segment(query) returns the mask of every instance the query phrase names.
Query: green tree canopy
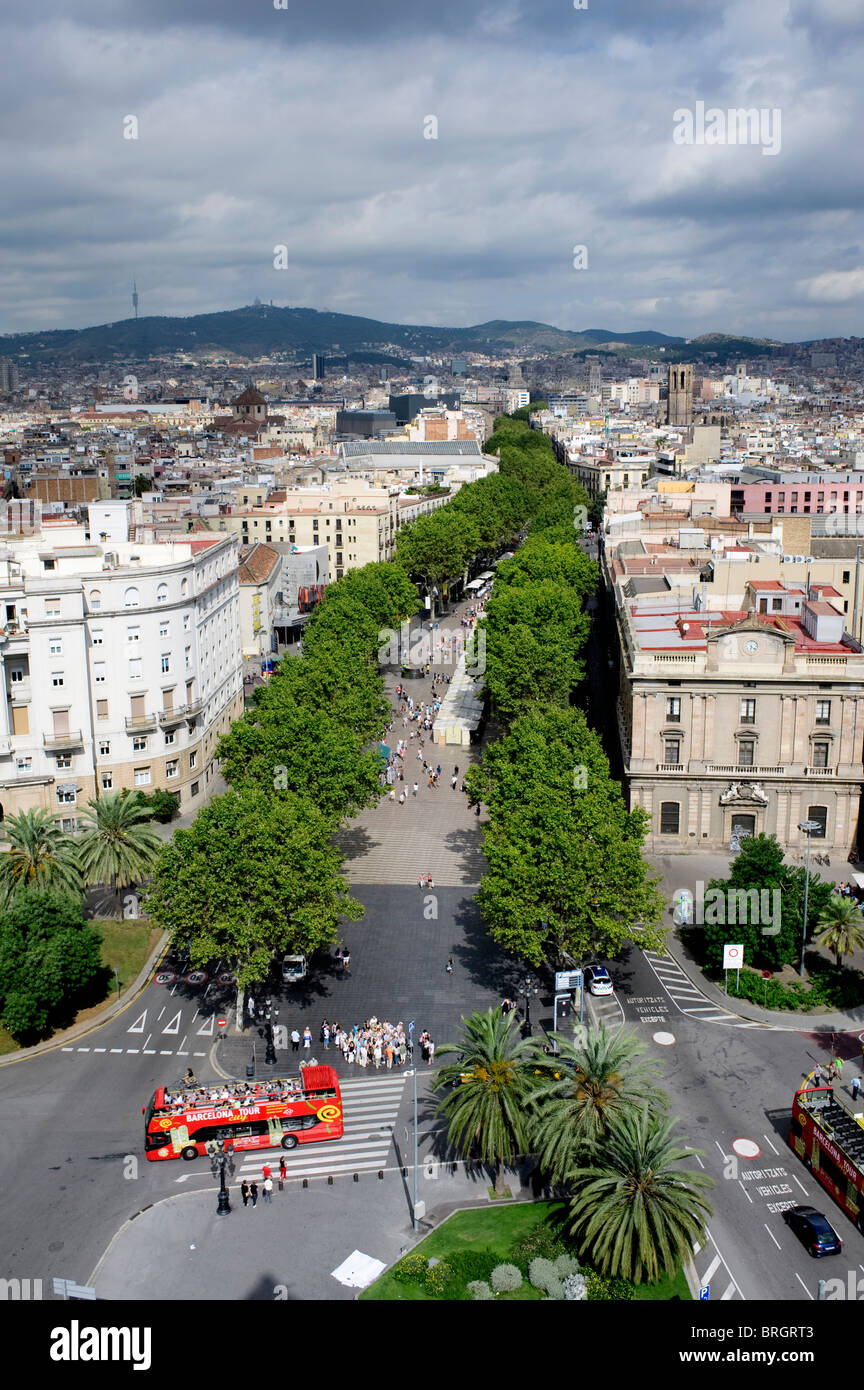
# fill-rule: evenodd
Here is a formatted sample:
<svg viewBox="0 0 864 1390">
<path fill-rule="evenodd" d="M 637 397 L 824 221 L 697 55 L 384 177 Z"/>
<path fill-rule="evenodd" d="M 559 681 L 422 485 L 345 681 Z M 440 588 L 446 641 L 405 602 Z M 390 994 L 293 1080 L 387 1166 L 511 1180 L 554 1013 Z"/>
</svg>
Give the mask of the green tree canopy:
<svg viewBox="0 0 864 1390">
<path fill-rule="evenodd" d="M 100 939 L 97 932 L 83 921 L 81 895 L 32 885 L 20 887 L 0 918 L 0 1012 L 4 1025 L 18 1041 L 28 1041 L 44 1033 L 59 1006 L 68 1005 L 75 995 L 94 980 L 101 970 Z"/>
<path fill-rule="evenodd" d="M 850 955 L 864 946 L 864 923 L 860 906 L 855 899 L 833 894 L 818 918 L 819 933 L 816 938 L 817 942 L 831 951 L 834 955 L 836 964 L 840 965 L 842 957 Z"/>
<path fill-rule="evenodd" d="M 241 987 L 265 978 L 274 952 L 311 952 L 337 941 L 340 919 L 361 917 L 364 909 L 352 898 L 340 872 L 344 858 L 331 846 L 331 822 L 307 799 L 286 794 L 276 797 L 262 789 L 246 788 L 217 797 L 201 810 L 190 828 L 178 830 L 160 857 L 148 899 L 152 919 L 178 942 L 191 941 L 190 958 L 197 966 L 217 957 L 233 962 Z"/>
<path fill-rule="evenodd" d="M 144 880 L 152 870 L 163 843 L 156 829 L 150 824 L 151 811 L 124 792 L 105 793 L 97 800 L 88 801 L 89 810 L 82 818 L 82 833 L 79 843 L 80 862 L 87 881 L 92 884 L 110 883 L 119 897 L 122 888 Z"/>
</svg>

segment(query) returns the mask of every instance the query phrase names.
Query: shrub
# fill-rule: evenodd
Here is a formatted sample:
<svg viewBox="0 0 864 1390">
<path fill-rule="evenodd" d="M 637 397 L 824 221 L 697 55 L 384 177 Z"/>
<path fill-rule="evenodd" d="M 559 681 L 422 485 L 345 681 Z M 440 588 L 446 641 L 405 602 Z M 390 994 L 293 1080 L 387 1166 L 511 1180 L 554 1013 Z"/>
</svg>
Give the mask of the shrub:
<svg viewBox="0 0 864 1390">
<path fill-rule="evenodd" d="M 515 1258 L 527 1264 L 537 1257 L 552 1261 L 566 1251 L 565 1243 L 554 1228 L 544 1222 L 540 1222 L 528 1231 L 524 1237 L 512 1247 L 512 1253 Z"/>
<path fill-rule="evenodd" d="M 488 1301 L 493 1300 L 495 1296 L 488 1282 L 481 1280 L 476 1280 L 468 1283 L 467 1288 L 472 1299 L 476 1301 Z"/>
<path fill-rule="evenodd" d="M 559 1274 L 554 1261 L 541 1257 L 537 1257 L 530 1262 L 528 1269 L 529 1282 L 535 1287 L 546 1293 L 551 1297 L 559 1298 L 563 1296 L 563 1291 Z"/>
<path fill-rule="evenodd" d="M 428 1268 L 428 1261 L 426 1257 L 420 1254 L 414 1253 L 404 1257 L 394 1269 L 393 1276 L 398 1282 L 407 1283 L 420 1282 L 426 1275 Z"/>
<path fill-rule="evenodd" d="M 523 1282 L 523 1276 L 521 1272 L 514 1264 L 503 1263 L 496 1266 L 491 1272 L 491 1285 L 496 1293 L 513 1292 L 519 1289 Z"/>
<path fill-rule="evenodd" d="M 455 1277 L 467 1285 L 471 1281 L 488 1281 L 492 1271 L 499 1262 L 499 1257 L 491 1251 L 482 1250 L 466 1250 L 447 1253 L 447 1263 Z"/>
<path fill-rule="evenodd" d="M 425 1288 L 430 1297 L 437 1297 L 443 1294 L 453 1279 L 453 1271 L 447 1263 L 441 1261 L 428 1266 L 425 1277 Z"/>
<path fill-rule="evenodd" d="M 589 1301 L 625 1301 L 634 1299 L 634 1286 L 629 1280 L 622 1278 L 609 1278 L 600 1274 L 596 1270 L 588 1269 L 585 1274 L 587 1297 Z"/>
<path fill-rule="evenodd" d="M 561 1279 L 571 1275 L 578 1275 L 582 1269 L 579 1262 L 573 1255 L 565 1254 L 557 1257 L 554 1261 L 554 1267 L 557 1274 Z"/>
<path fill-rule="evenodd" d="M 565 1300 L 570 1301 L 582 1301 L 587 1299 L 587 1287 L 585 1278 L 581 1274 L 575 1273 L 567 1276 L 563 1282 L 563 1295 Z"/>
</svg>

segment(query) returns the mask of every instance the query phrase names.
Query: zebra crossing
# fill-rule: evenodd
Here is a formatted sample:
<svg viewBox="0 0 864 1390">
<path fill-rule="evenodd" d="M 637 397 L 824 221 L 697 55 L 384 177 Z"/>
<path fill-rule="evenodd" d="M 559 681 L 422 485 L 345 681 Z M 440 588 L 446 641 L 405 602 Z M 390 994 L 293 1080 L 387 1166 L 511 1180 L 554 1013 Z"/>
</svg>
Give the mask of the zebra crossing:
<svg viewBox="0 0 864 1390">
<path fill-rule="evenodd" d="M 402 1072 L 359 1078 L 340 1080 L 343 1108 L 344 1133 L 342 1139 L 298 1146 L 293 1150 L 259 1150 L 237 1155 L 235 1180 L 260 1180 L 264 1164 L 276 1169 L 281 1156 L 285 1158 L 288 1179 L 335 1176 L 384 1168 L 392 1143 L 393 1131 L 408 1077 Z"/>
<path fill-rule="evenodd" d="M 680 966 L 668 955 L 662 955 L 653 951 L 644 951 L 644 957 L 661 985 L 679 1012 L 701 1021 L 742 1028 L 772 1028 L 772 1024 L 744 1019 L 724 1008 L 712 1003 L 693 983 Z"/>
<path fill-rule="evenodd" d="M 706 1243 L 704 1247 L 697 1242 L 693 1247 L 693 1271 L 699 1287 L 699 1298 L 703 1301 L 719 1301 L 746 1300 L 709 1230 L 706 1234 Z"/>
</svg>

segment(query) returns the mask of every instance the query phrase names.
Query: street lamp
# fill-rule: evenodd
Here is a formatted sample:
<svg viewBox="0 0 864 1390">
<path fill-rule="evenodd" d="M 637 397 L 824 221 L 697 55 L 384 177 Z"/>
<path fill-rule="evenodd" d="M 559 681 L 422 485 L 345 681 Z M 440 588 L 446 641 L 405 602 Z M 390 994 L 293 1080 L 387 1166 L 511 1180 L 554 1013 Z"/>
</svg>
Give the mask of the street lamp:
<svg viewBox="0 0 864 1390">
<path fill-rule="evenodd" d="M 803 916 L 801 953 L 799 975 L 803 977 L 804 973 L 804 958 L 806 942 L 808 911 L 810 865 L 811 837 L 816 832 L 822 830 L 822 823 L 815 820 L 804 820 L 797 825 L 799 829 L 807 835 L 807 847 L 805 881 L 805 890 Z"/>
<path fill-rule="evenodd" d="M 233 1173 L 233 1142 L 223 1140 L 220 1152 L 215 1156 L 219 1167 L 220 1181 L 220 1188 L 218 1198 L 217 1215 L 230 1214 L 231 1210 L 228 1189 L 225 1180 L 226 1165 Z"/>
<path fill-rule="evenodd" d="M 532 1027 L 530 1017 L 530 1001 L 532 993 L 536 998 L 539 992 L 539 983 L 533 975 L 527 972 L 517 987 L 518 991 L 525 999 L 525 1020 L 521 1032 L 524 1039 L 532 1035 Z"/>
</svg>

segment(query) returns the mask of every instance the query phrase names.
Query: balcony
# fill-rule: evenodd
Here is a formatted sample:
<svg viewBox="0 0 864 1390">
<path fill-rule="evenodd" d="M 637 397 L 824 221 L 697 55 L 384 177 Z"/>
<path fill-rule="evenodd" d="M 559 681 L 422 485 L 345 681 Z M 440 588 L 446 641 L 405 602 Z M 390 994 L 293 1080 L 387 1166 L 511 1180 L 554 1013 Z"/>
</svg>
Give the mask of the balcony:
<svg viewBox="0 0 864 1390">
<path fill-rule="evenodd" d="M 155 730 L 157 726 L 157 714 L 154 712 L 142 715 L 125 717 L 125 729 L 130 733 Z"/>
<path fill-rule="evenodd" d="M 177 726 L 183 722 L 187 716 L 185 704 L 171 709 L 163 709 L 158 712 L 158 721 L 160 728 L 169 729 Z"/>
<path fill-rule="evenodd" d="M 0 736 L 0 757 L 4 757 L 11 756 L 12 751 L 11 744 L 11 737 L 7 736 Z"/>
<path fill-rule="evenodd" d="M 686 770 L 686 765 L 682 763 L 658 763 L 655 770 L 659 773 L 684 773 Z"/>
<path fill-rule="evenodd" d="M 819 778 L 832 777 L 836 775 L 836 769 L 831 767 L 805 766 L 804 771 L 804 775 L 808 777 L 814 777 Z"/>
<path fill-rule="evenodd" d="M 787 773 L 784 765 L 747 765 L 731 764 L 725 765 L 711 764 L 706 767 L 706 773 L 728 776 L 733 775 L 740 780 L 750 780 L 755 777 L 776 776 L 783 776 Z"/>
<path fill-rule="evenodd" d="M 83 746 L 84 740 L 81 729 L 64 733 L 43 734 L 43 745 L 46 751 L 62 751 Z"/>
</svg>

